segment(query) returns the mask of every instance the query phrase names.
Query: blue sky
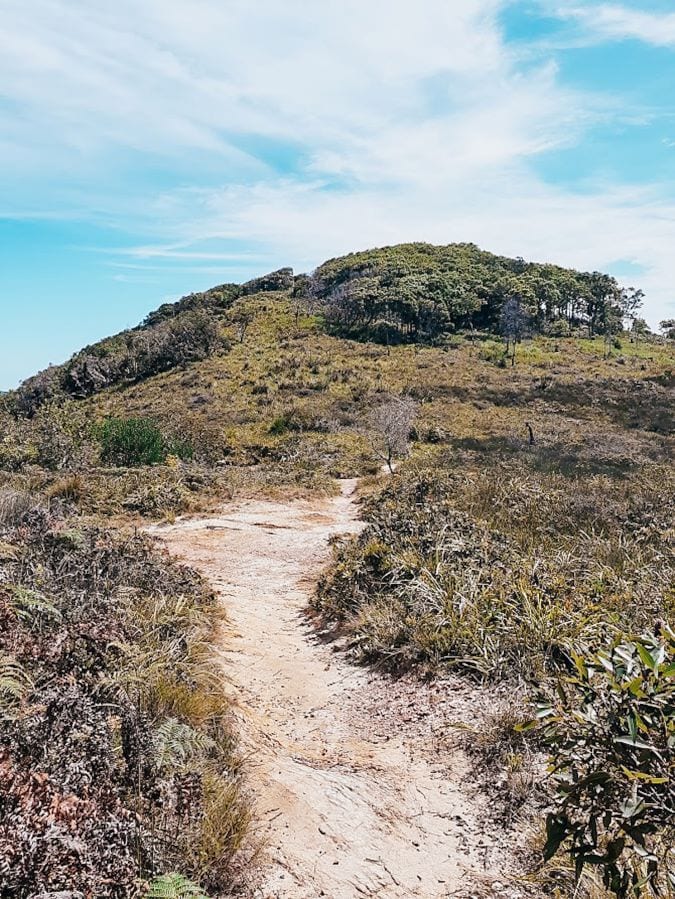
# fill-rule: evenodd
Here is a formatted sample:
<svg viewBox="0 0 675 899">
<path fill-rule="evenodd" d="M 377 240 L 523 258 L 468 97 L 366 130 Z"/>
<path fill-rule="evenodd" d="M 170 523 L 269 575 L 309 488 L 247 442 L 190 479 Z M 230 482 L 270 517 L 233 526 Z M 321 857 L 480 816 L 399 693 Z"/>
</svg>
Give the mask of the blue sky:
<svg viewBox="0 0 675 899">
<path fill-rule="evenodd" d="M 98 338 L 136 323 L 163 301 L 225 281 L 240 281 L 284 264 L 307 271 L 328 256 L 403 240 L 474 241 L 488 250 L 606 271 L 647 292 L 645 314 L 652 324 L 675 315 L 675 16 L 671 2 L 575 2 L 571 0 L 324 0 L 142 0 L 5 0 L 0 40 L 0 390 Z"/>
</svg>

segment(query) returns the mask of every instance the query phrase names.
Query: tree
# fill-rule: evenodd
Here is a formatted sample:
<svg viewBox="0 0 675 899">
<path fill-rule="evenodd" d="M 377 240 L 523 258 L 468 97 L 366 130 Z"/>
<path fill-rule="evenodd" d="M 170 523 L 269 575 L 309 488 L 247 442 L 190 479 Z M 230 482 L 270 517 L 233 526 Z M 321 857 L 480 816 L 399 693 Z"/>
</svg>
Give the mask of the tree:
<svg viewBox="0 0 675 899">
<path fill-rule="evenodd" d="M 671 339 L 675 340 L 675 319 L 668 319 L 662 320 L 659 324 L 659 328 L 667 339 Z"/>
<path fill-rule="evenodd" d="M 620 290 L 617 300 L 617 304 L 621 312 L 622 318 L 634 322 L 637 320 L 637 313 L 643 303 L 644 293 L 641 289 L 629 288 Z"/>
<path fill-rule="evenodd" d="M 250 309 L 240 308 L 233 313 L 231 320 L 235 327 L 239 343 L 243 343 L 245 338 L 246 333 L 250 325 L 254 319 L 254 314 Z"/>
<path fill-rule="evenodd" d="M 383 402 L 368 412 L 365 426 L 365 430 L 376 456 L 386 464 L 390 472 L 393 472 L 393 462 L 395 458 L 405 456 L 408 452 L 411 432 L 417 413 L 417 404 L 411 399 L 407 397 L 402 398 L 394 397 Z"/>
<path fill-rule="evenodd" d="M 581 274 L 581 279 L 584 285 L 586 316 L 590 337 L 598 333 L 605 333 L 605 328 L 609 312 L 618 302 L 620 290 L 616 280 L 611 276 L 598 272 Z"/>
<path fill-rule="evenodd" d="M 506 299 L 502 307 L 500 318 L 500 330 L 506 342 L 506 354 L 511 350 L 511 365 L 515 365 L 516 347 L 526 334 L 529 328 L 530 318 L 528 311 L 524 308 L 520 294 L 514 293 Z"/>
<path fill-rule="evenodd" d="M 649 326 L 644 318 L 640 318 L 638 317 L 633 320 L 631 331 L 634 337 L 636 345 L 639 343 L 640 338 L 644 337 L 644 338 L 648 337 L 651 333 Z"/>
<path fill-rule="evenodd" d="M 606 359 L 611 355 L 611 350 L 618 336 L 623 331 L 622 313 L 616 306 L 612 306 L 605 310 L 604 319 L 602 330 L 605 351 L 604 353 Z"/>
</svg>

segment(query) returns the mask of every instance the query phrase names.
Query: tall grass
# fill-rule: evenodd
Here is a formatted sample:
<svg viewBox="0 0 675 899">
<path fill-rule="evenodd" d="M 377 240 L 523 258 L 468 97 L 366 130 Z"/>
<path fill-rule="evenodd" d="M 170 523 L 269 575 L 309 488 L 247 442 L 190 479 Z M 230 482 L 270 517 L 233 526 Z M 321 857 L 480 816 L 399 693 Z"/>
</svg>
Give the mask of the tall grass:
<svg viewBox="0 0 675 899">
<path fill-rule="evenodd" d="M 364 506 L 367 527 L 359 537 L 338 546 L 332 567 L 320 584 L 313 606 L 323 616 L 339 621 L 356 653 L 391 667 L 463 668 L 484 677 L 541 679 L 564 658 L 568 644 L 580 638 L 590 642 L 611 627 L 640 630 L 672 614 L 675 562 L 670 524 L 675 508 L 672 472 L 660 470 L 660 480 L 636 479 L 631 489 L 606 479 L 572 481 L 533 472 L 514 463 L 509 470 L 445 476 L 415 469 L 399 473 L 392 484 Z"/>
</svg>

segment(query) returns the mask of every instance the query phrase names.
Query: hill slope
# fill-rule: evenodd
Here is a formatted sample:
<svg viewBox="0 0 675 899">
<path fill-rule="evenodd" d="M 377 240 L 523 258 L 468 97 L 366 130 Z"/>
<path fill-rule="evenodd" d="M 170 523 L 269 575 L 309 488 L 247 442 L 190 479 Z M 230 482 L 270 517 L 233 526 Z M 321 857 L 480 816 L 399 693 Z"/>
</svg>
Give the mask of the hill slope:
<svg viewBox="0 0 675 899">
<path fill-rule="evenodd" d="M 84 348 L 61 366 L 54 366 L 27 380 L 14 395 L 17 412 L 31 415 L 42 403 L 60 395 L 84 398 L 111 386 L 140 381 L 166 370 L 182 367 L 229 348 L 219 332 L 219 323 L 237 324 L 240 334 L 250 313 L 227 316 L 237 299 L 270 293 L 294 298 L 297 315 L 302 307 L 319 312 L 322 329 L 337 335 L 388 343 L 437 341 L 459 329 L 481 329 L 495 334 L 510 327 L 517 336 L 555 331 L 559 337 L 584 326 L 590 336 L 616 324 L 640 305 L 641 292 L 621 288 L 613 278 L 599 273 L 582 273 L 552 265 L 496 256 L 467 243 L 438 247 L 426 244 L 404 244 L 350 255 L 325 262 L 313 274 L 294 277 L 291 269 L 282 269 L 241 285 L 225 284 L 160 307 L 137 327 Z"/>
</svg>

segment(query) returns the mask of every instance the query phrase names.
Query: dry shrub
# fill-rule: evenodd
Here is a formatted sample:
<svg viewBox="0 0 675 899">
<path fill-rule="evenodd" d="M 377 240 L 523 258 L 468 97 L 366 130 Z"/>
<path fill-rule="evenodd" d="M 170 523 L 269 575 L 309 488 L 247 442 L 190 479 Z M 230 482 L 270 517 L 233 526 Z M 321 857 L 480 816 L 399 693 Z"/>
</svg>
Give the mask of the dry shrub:
<svg viewBox="0 0 675 899">
<path fill-rule="evenodd" d="M 10 529 L 18 527 L 29 513 L 35 509 L 37 505 L 35 497 L 26 491 L 9 488 L 2 488 L 0 491 L 0 528 L 5 528 Z"/>
<path fill-rule="evenodd" d="M 541 679 L 566 658 L 568 642 L 604 633 L 608 620 L 629 629 L 649 627 L 656 618 L 672 615 L 675 562 L 671 524 L 675 498 L 660 484 L 642 482 L 630 493 L 605 478 L 563 489 L 559 481 L 514 470 L 508 475 L 483 473 L 481 480 L 422 471 L 402 473 L 381 493 L 364 504 L 367 526 L 359 537 L 338 545 L 333 565 L 320 584 L 313 606 L 325 617 L 338 620 L 351 635 L 353 648 L 361 655 L 395 668 L 415 665 L 465 668 L 486 677 Z M 590 501 L 572 503 L 576 489 L 584 490 Z"/>
<path fill-rule="evenodd" d="M 3 888 L 18 899 L 63 889 L 118 899 L 137 895 L 139 883 L 157 873 L 179 869 L 217 893 L 231 888 L 245 843 L 249 817 L 225 699 L 214 675 L 211 639 L 216 600 L 197 575 L 156 552 L 147 538 L 116 536 L 100 529 L 52 530 L 45 517 L 24 521 L 20 531 L 2 533 L 15 549 L 0 560 L 0 682 L 4 719 L 0 739 L 0 853 Z"/>
</svg>

